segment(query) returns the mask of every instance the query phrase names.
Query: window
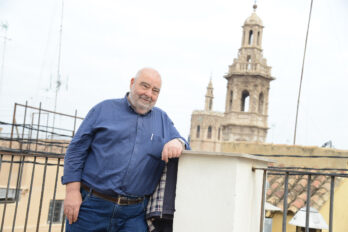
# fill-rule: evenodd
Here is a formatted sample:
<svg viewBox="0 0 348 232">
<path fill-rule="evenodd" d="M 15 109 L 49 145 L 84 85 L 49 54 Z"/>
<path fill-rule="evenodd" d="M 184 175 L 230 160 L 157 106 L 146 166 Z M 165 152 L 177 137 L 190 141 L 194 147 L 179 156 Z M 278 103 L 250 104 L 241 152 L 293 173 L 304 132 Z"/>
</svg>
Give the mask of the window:
<svg viewBox="0 0 348 232">
<path fill-rule="evenodd" d="M 200 136 L 200 127 L 198 124 L 196 131 L 196 138 L 199 138 Z"/>
<path fill-rule="evenodd" d="M 232 111 L 233 96 L 233 91 L 230 91 L 229 105 L 229 110 Z"/>
<path fill-rule="evenodd" d="M 212 110 L 212 99 L 210 99 L 209 102 L 209 110 Z"/>
<path fill-rule="evenodd" d="M 218 140 L 220 140 L 221 128 L 219 128 L 218 131 Z"/>
<path fill-rule="evenodd" d="M 258 113 L 263 114 L 264 99 L 264 96 L 262 92 L 259 94 L 259 102 L 258 109 Z"/>
<path fill-rule="evenodd" d="M 63 215 L 63 200 L 54 200 L 56 201 L 51 200 L 50 202 L 47 223 L 50 223 L 52 216 L 52 223 L 62 223 Z"/>
<path fill-rule="evenodd" d="M 272 218 L 265 218 L 264 223 L 264 227 L 263 232 L 272 232 Z"/>
<path fill-rule="evenodd" d="M 249 111 L 249 92 L 246 90 L 245 89 L 242 93 L 241 104 L 241 111 L 245 112 Z"/>
<path fill-rule="evenodd" d="M 15 199 L 19 199 L 20 194 L 20 190 L 19 190 L 15 189 L 8 189 L 7 194 L 7 198 L 6 196 L 6 192 L 7 188 L 0 188 L 0 202 L 14 202 L 17 200 Z M 17 197 L 16 196 L 16 190 L 17 190 Z"/>
<path fill-rule="evenodd" d="M 251 68 L 251 57 L 249 54 L 247 57 L 247 69 L 250 70 Z"/>
<path fill-rule="evenodd" d="M 297 225 L 296 229 L 296 232 L 305 232 L 306 231 L 305 227 L 299 227 Z M 322 232 L 322 230 L 321 229 L 317 229 L 309 228 L 309 232 Z"/>
<path fill-rule="evenodd" d="M 257 44 L 260 45 L 260 32 L 258 32 L 257 35 Z"/>
<path fill-rule="evenodd" d="M 252 45 L 253 41 L 253 32 L 251 29 L 249 32 L 249 45 Z"/>
<path fill-rule="evenodd" d="M 207 138 L 210 139 L 212 138 L 212 127 L 210 126 L 209 125 L 208 130 Z"/>
</svg>

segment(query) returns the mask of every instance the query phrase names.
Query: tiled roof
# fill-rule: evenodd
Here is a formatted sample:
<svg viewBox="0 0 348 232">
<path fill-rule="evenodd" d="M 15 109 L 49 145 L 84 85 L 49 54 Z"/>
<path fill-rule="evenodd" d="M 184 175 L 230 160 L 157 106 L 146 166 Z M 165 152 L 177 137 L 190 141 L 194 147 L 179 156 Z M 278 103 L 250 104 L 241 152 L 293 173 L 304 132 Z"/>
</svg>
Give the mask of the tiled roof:
<svg viewBox="0 0 348 232">
<path fill-rule="evenodd" d="M 299 210 L 306 205 L 307 195 L 307 191 L 308 175 L 289 175 L 288 182 L 288 211 L 295 213 Z M 330 176 L 314 175 L 316 176 L 312 176 L 311 189 L 311 197 L 310 206 L 318 210 L 323 206 L 325 202 L 329 200 L 330 192 L 330 184 L 331 180 Z M 283 210 L 284 187 L 285 175 L 273 175 L 269 174 L 267 178 L 269 185 L 269 187 L 266 193 L 266 200 L 271 204 L 278 207 Z M 336 188 L 339 181 L 336 177 L 335 184 Z"/>
</svg>

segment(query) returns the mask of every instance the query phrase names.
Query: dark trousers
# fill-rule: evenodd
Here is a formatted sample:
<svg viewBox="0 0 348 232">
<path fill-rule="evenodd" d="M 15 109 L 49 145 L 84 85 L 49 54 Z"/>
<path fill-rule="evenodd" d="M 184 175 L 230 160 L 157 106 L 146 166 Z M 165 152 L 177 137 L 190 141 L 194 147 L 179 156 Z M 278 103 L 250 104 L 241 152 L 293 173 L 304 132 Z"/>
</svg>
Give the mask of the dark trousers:
<svg viewBox="0 0 348 232">
<path fill-rule="evenodd" d="M 173 220 L 167 219 L 155 219 L 153 222 L 154 227 L 155 225 L 155 231 L 153 232 L 172 232 L 173 230 Z"/>
</svg>

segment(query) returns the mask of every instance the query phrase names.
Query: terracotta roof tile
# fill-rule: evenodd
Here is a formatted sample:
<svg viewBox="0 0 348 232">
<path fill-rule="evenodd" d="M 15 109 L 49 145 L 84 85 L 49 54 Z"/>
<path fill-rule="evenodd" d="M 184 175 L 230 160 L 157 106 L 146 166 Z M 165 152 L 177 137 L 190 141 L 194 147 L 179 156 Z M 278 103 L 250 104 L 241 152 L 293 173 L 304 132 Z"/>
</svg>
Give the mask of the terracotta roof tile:
<svg viewBox="0 0 348 232">
<path fill-rule="evenodd" d="M 307 197 L 307 191 L 308 175 L 289 175 L 288 182 L 288 211 L 295 213 L 300 209 L 306 205 Z M 331 178 L 328 176 L 316 176 L 312 175 L 311 192 L 311 206 L 319 210 L 329 198 L 330 190 L 330 186 Z M 269 174 L 267 178 L 269 183 L 270 188 L 267 191 L 266 198 L 268 202 L 282 209 L 283 210 L 284 187 L 285 175 L 273 175 Z M 339 183 L 339 178 L 336 178 L 336 182 Z"/>
</svg>

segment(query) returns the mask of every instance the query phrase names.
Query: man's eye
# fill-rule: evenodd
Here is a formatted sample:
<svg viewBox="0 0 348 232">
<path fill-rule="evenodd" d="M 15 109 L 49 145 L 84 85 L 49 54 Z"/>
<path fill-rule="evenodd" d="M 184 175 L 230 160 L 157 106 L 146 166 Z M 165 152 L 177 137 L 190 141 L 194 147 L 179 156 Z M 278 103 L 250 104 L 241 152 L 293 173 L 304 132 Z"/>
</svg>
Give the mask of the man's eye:
<svg viewBox="0 0 348 232">
<path fill-rule="evenodd" d="M 148 89 L 150 86 L 146 84 L 142 84 L 143 88 L 144 88 Z"/>
</svg>

